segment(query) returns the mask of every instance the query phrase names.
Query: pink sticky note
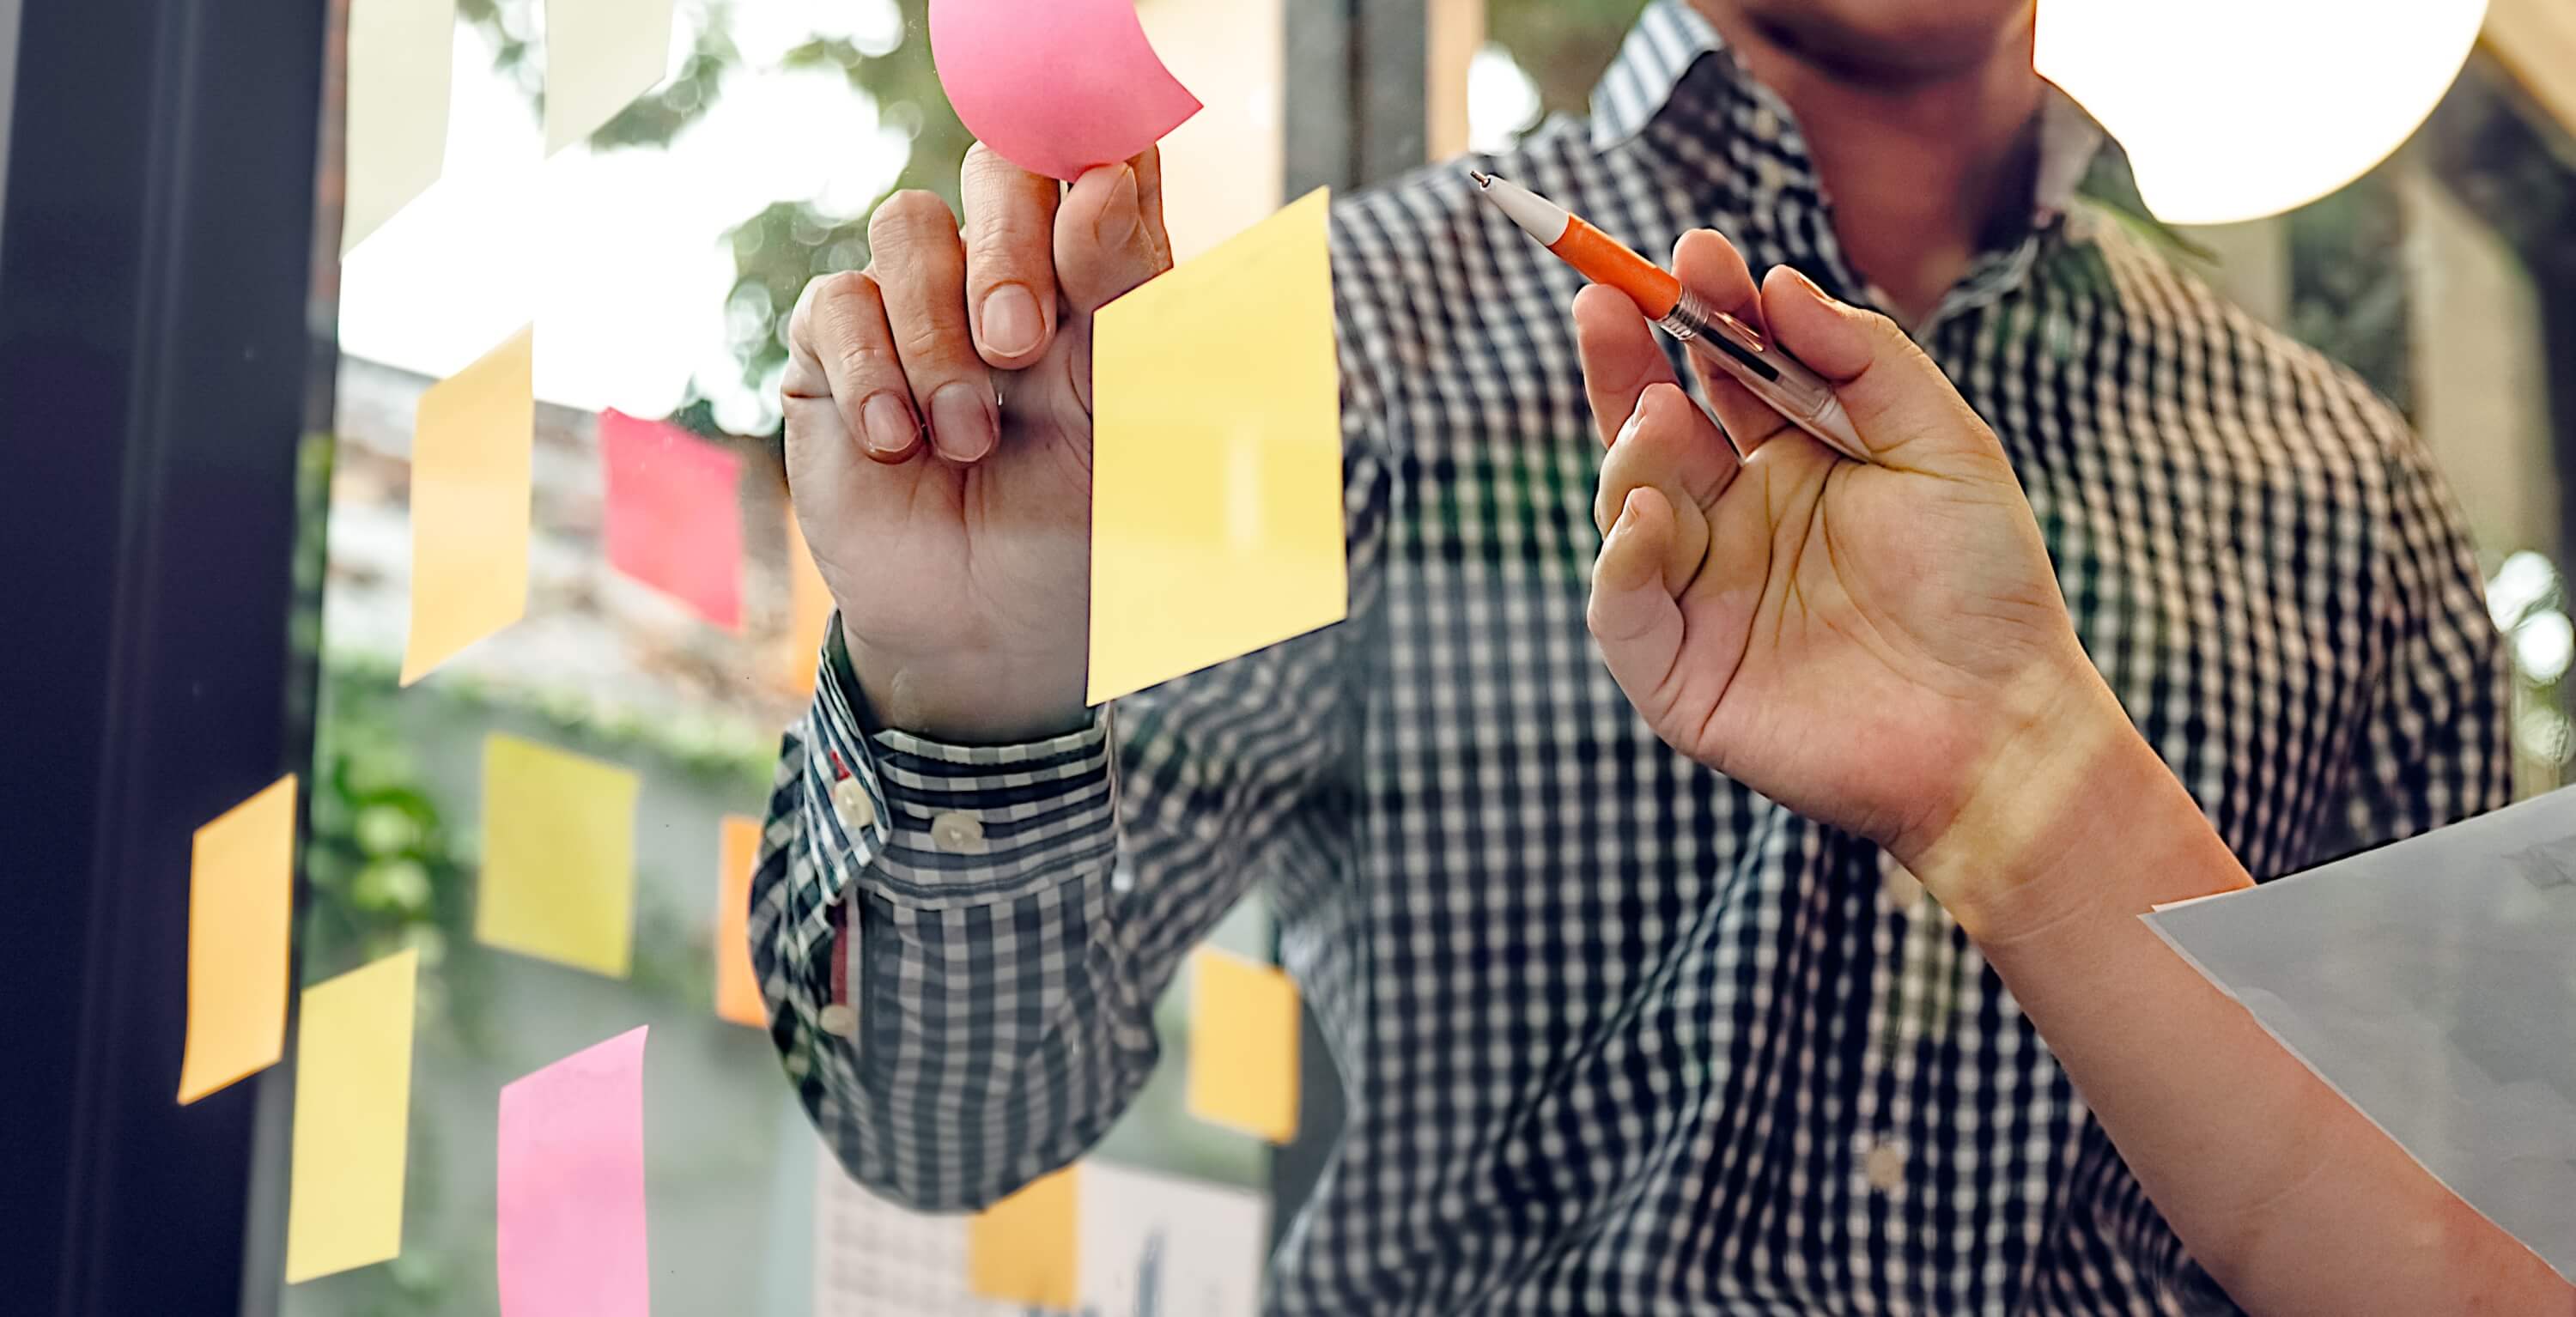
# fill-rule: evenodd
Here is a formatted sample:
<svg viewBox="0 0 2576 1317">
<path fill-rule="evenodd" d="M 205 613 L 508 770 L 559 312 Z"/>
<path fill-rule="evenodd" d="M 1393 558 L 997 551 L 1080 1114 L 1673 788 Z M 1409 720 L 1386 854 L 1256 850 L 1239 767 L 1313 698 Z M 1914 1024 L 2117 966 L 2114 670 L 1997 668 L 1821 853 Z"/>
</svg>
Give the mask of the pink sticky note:
<svg viewBox="0 0 2576 1317">
<path fill-rule="evenodd" d="M 617 571 L 682 601 L 707 620 L 728 628 L 739 628 L 741 618 L 740 571 L 743 555 L 743 534 L 737 494 L 740 460 L 733 454 L 668 423 L 636 419 L 610 409 L 598 417 L 598 439 L 605 470 L 607 555 Z"/>
<path fill-rule="evenodd" d="M 962 124 L 992 150 L 1028 171 L 1068 181 L 1090 167 L 1123 161 L 1143 151 L 1198 112 L 1202 105 L 1164 66 L 1145 35 L 1132 0 L 930 0 L 929 27 L 937 73 Z"/>
<path fill-rule="evenodd" d="M 649 1317 L 641 1066 L 647 1031 L 641 1026 L 518 1079 L 501 1089 L 498 1121 L 497 1264 L 500 1317 Z"/>
</svg>

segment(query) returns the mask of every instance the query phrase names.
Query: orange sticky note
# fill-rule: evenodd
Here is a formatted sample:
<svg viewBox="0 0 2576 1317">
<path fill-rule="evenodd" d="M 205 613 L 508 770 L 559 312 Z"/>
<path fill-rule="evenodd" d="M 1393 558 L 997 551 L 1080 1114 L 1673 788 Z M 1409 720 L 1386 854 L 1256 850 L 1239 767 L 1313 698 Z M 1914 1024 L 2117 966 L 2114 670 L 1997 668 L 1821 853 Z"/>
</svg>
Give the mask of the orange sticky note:
<svg viewBox="0 0 2576 1317">
<path fill-rule="evenodd" d="M 476 937 L 485 944 L 613 977 L 625 977 L 630 967 L 635 876 L 634 839 L 639 782 L 633 773 L 612 765 L 502 734 L 491 734 L 485 740 L 481 872 L 477 898 Z"/>
<path fill-rule="evenodd" d="M 419 400 L 413 440 L 410 513 L 412 560 L 410 628 L 399 678 L 406 687 L 477 641 L 520 620 L 527 604 L 533 432 L 532 328 L 523 328 L 474 364 L 428 389 Z"/>
<path fill-rule="evenodd" d="M 835 606 L 830 592 L 815 563 L 791 506 L 786 520 L 788 565 L 790 589 L 790 619 L 784 663 L 793 687 L 802 695 L 814 694 L 821 650 Z"/>
<path fill-rule="evenodd" d="M 1192 955 L 1190 1050 L 1186 1103 L 1192 1116 L 1283 1144 L 1295 1138 L 1299 1112 L 1300 1003 L 1294 983 L 1281 969 L 1204 947 Z"/>
<path fill-rule="evenodd" d="M 292 870 L 297 780 L 291 773 L 197 830 L 193 841 L 188 972 L 188 1021 L 177 1100 L 188 1104 L 275 1063 L 282 1055 L 289 977 Z"/>
<path fill-rule="evenodd" d="M 969 1221 L 967 1242 L 968 1292 L 977 1297 L 1062 1311 L 1073 1309 L 1077 1302 L 1077 1252 L 1078 1206 L 1076 1167 L 1066 1167 L 1034 1182 Z"/>
<path fill-rule="evenodd" d="M 407 949 L 305 990 L 302 1001 L 293 1128 L 289 1213 L 284 1278 L 289 1284 L 395 1258 L 401 1246 L 418 953 Z"/>
<path fill-rule="evenodd" d="M 1348 608 L 1338 364 L 1327 230 L 1329 197 L 1320 191 L 1107 306 L 1095 320 L 1092 536 L 1088 703 L 1099 704 L 1342 620 Z"/>
<path fill-rule="evenodd" d="M 751 885 L 762 835 L 761 822 L 741 815 L 722 819 L 718 917 L 716 925 L 716 1011 L 721 1019 L 757 1028 L 767 1027 L 765 1006 L 748 945 L 747 920 Z"/>
</svg>

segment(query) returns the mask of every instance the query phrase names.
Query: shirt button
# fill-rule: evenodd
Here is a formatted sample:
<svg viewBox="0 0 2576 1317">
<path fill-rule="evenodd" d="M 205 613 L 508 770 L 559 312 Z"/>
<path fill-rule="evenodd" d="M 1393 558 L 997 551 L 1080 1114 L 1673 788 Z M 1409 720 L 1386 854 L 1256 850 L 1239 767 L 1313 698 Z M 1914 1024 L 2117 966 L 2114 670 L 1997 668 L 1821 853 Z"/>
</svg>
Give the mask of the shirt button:
<svg viewBox="0 0 2576 1317">
<path fill-rule="evenodd" d="M 857 1012 L 848 1005 L 834 1004 L 821 1009 L 819 1023 L 826 1033 L 845 1039 L 856 1039 L 858 1032 Z"/>
<path fill-rule="evenodd" d="M 948 812 L 937 815 L 932 821 L 931 832 L 934 843 L 942 850 L 951 853 L 973 853 L 981 850 L 984 842 L 984 830 L 980 821 L 970 815 L 958 812 Z"/>
<path fill-rule="evenodd" d="M 872 798 L 859 780 L 853 777 L 840 780 L 833 789 L 832 797 L 835 810 L 845 829 L 856 831 L 868 829 L 875 823 L 877 815 Z"/>
<path fill-rule="evenodd" d="M 1864 1158 L 1864 1175 L 1873 1189 L 1883 1193 L 1892 1192 L 1902 1186 L 1905 1178 L 1906 1158 L 1901 1146 L 1891 1143 L 1880 1143 L 1870 1149 Z"/>
</svg>

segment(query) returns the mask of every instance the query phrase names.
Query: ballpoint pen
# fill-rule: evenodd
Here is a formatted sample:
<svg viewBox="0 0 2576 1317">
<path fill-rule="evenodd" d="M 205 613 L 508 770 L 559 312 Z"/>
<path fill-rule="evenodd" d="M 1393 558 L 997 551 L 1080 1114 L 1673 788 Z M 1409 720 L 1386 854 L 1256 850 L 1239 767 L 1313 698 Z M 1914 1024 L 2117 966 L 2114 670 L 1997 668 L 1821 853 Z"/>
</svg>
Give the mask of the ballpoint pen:
<svg viewBox="0 0 2576 1317">
<path fill-rule="evenodd" d="M 1709 306 L 1676 278 L 1570 212 L 1509 181 L 1477 171 L 1469 171 L 1479 190 L 1522 230 L 1590 280 L 1624 292 L 1650 320 L 1705 361 L 1718 366 L 1787 419 L 1836 450 L 1858 461 L 1869 462 L 1868 452 L 1828 382 L 1735 316 Z"/>
</svg>

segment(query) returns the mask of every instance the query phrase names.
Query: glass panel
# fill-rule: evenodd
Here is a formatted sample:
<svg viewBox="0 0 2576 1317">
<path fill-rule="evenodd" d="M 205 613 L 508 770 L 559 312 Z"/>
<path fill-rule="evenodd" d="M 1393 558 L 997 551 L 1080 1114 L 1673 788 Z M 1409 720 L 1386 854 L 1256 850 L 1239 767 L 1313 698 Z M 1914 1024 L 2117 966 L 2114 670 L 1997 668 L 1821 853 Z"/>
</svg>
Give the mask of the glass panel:
<svg viewBox="0 0 2576 1317">
<path fill-rule="evenodd" d="M 766 1034 L 715 1015 L 720 830 L 725 818 L 762 816 L 782 730 L 807 707 L 820 619 L 797 612 L 776 403 L 787 315 L 810 277 L 867 264 L 865 216 L 894 187 L 928 187 L 954 201 L 967 137 L 946 108 L 928 57 L 923 0 L 680 0 L 668 79 L 582 146 L 542 159 L 543 7 L 535 0 L 460 0 L 444 177 L 338 267 L 336 433 L 313 453 L 330 477 L 304 982 L 314 983 L 406 946 L 423 953 L 404 1251 L 396 1261 L 290 1287 L 283 1308 L 294 1317 L 402 1317 L 495 1312 L 495 1122 L 499 1087 L 588 1045 L 647 1024 L 646 1123 L 653 1299 L 660 1312 L 812 1312 L 817 1176 L 829 1167 Z M 397 684 L 410 600 L 413 412 L 423 392 L 531 320 L 536 325 L 533 537 L 527 617 L 406 689 Z M 481 945 L 476 938 L 485 738 L 502 733 L 615 766 L 637 777 L 632 969 L 612 978 Z M 1149 0 L 1143 12 L 1168 61 L 1194 86 L 1225 89 L 1171 147 L 1193 165 L 1170 198 L 1176 241 L 1203 247 L 1264 216 L 1280 201 L 1280 3 L 1257 30 L 1240 29 L 1240 0 Z M 678 426 L 669 444 L 740 472 L 697 513 L 740 520 L 740 615 L 732 626 L 610 564 L 601 415 L 610 411 Z M 1177 983 L 1155 1013 L 1166 1062 L 1098 1152 L 1101 1161 L 1258 1190 L 1268 1183 L 1267 1145 L 1186 1116 L 1186 989 Z M 1211 942 L 1265 960 L 1273 939 L 1257 898 L 1228 917 Z M 906 1247 L 899 1233 L 834 1244 L 884 1261 Z"/>
</svg>

